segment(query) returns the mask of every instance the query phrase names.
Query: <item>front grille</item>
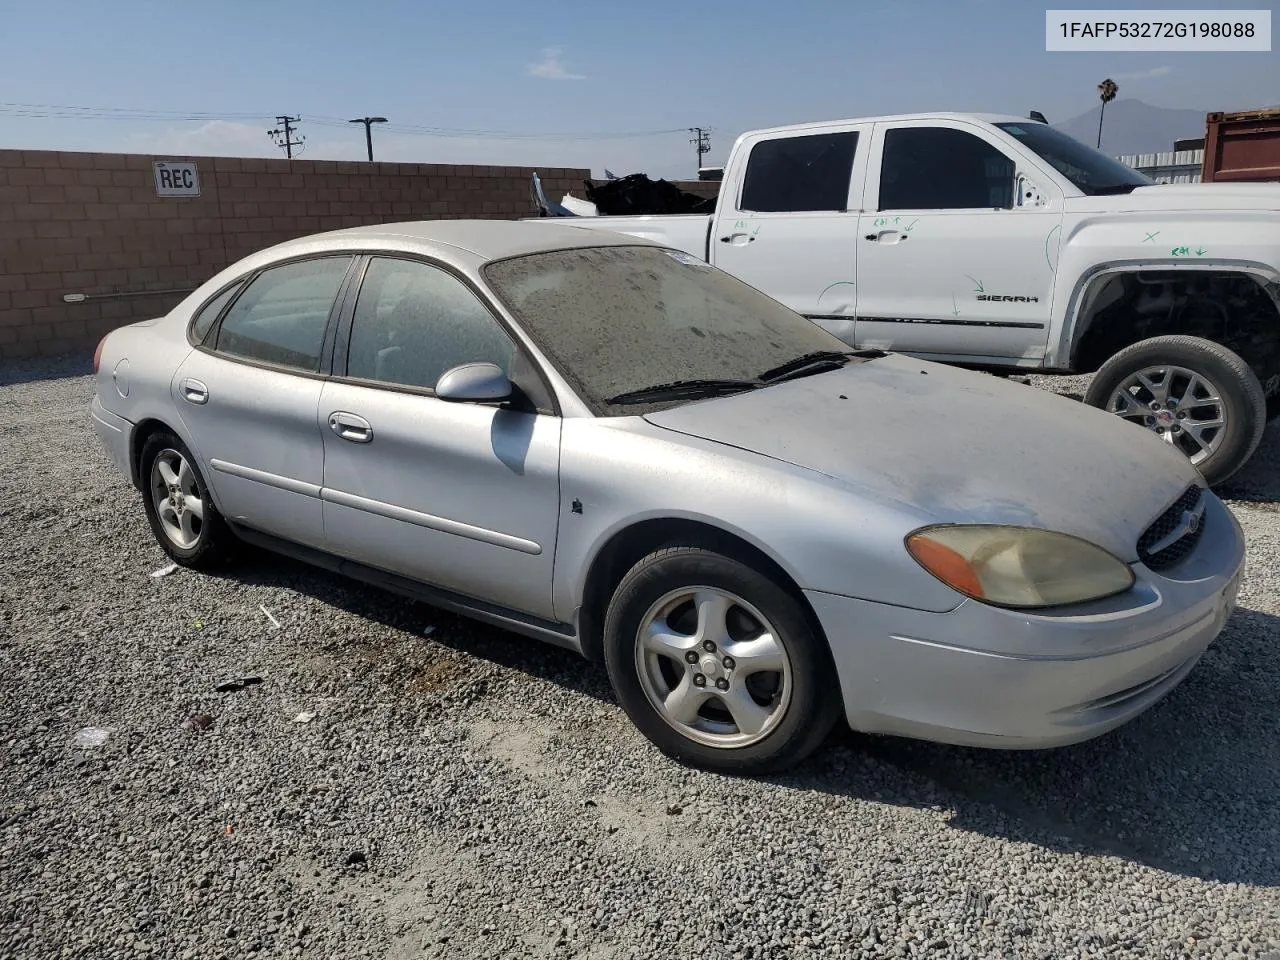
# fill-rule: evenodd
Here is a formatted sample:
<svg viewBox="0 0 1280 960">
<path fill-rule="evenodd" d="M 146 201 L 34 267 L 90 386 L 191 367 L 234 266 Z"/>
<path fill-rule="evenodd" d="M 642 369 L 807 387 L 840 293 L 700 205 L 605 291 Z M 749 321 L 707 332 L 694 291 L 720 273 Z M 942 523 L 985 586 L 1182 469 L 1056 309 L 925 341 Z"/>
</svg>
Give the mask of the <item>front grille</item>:
<svg viewBox="0 0 1280 960">
<path fill-rule="evenodd" d="M 1193 485 L 1145 530 L 1138 542 L 1138 557 L 1148 568 L 1158 572 L 1170 569 L 1182 562 L 1196 546 L 1203 534 L 1206 519 L 1203 512 L 1203 489 L 1197 485 Z M 1189 526 L 1188 517 L 1193 521 Z M 1181 530 L 1181 536 L 1175 536 Z"/>
</svg>

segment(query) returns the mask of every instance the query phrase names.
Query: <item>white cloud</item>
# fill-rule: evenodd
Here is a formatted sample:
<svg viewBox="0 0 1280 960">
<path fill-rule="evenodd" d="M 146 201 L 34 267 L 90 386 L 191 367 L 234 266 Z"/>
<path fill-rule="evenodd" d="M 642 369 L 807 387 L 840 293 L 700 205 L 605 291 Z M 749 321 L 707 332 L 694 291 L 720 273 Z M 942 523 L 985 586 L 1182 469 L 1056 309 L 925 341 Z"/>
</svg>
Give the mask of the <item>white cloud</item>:
<svg viewBox="0 0 1280 960">
<path fill-rule="evenodd" d="M 245 123 L 214 120 L 208 122 L 168 127 L 161 130 L 147 130 L 129 135 L 119 147 L 124 152 L 157 154 L 162 153 L 211 156 L 270 157 L 285 155 L 265 133 L 270 127 L 265 123 L 258 126 Z"/>
<path fill-rule="evenodd" d="M 583 75 L 570 73 L 561 59 L 562 48 L 556 47 L 543 48 L 542 59 L 528 66 L 529 75 L 540 79 L 557 80 L 582 80 L 587 78 Z"/>
<path fill-rule="evenodd" d="M 1111 78 L 1117 81 L 1123 80 L 1128 81 L 1133 81 L 1158 78 L 1168 76 L 1173 72 L 1170 66 L 1165 65 L 1152 68 L 1150 70 L 1132 73 L 1116 74 Z"/>
</svg>

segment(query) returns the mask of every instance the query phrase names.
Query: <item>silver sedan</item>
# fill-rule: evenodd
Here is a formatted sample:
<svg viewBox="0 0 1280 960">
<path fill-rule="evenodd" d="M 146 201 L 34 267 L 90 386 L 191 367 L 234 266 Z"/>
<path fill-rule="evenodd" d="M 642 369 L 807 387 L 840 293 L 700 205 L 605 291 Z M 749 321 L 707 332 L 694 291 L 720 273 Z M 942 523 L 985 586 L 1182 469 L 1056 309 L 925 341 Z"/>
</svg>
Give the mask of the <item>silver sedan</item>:
<svg viewBox="0 0 1280 960">
<path fill-rule="evenodd" d="M 155 538 L 177 563 L 201 569 L 230 560 L 241 542 L 256 544 L 603 661 L 622 709 L 664 754 L 703 768 L 752 773 L 783 769 L 805 758 L 841 718 L 855 730 L 993 747 L 1048 747 L 1100 736 L 1152 706 L 1187 676 L 1232 611 L 1244 550 L 1239 525 L 1186 459 L 1153 435 L 1079 403 L 989 376 L 894 355 L 856 351 L 750 286 L 683 253 L 630 237 L 549 224 L 449 221 L 364 227 L 311 236 L 259 252 L 217 274 L 165 316 L 113 330 L 97 347 L 92 417 L 106 450 L 139 491 Z"/>
</svg>

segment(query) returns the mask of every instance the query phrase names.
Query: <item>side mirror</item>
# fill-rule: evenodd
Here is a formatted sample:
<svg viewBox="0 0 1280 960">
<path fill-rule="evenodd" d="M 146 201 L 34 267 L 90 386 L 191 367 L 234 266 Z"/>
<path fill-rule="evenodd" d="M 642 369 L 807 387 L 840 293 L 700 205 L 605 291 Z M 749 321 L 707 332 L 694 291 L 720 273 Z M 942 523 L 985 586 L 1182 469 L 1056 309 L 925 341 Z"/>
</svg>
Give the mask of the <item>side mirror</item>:
<svg viewBox="0 0 1280 960">
<path fill-rule="evenodd" d="M 512 397 L 513 385 L 502 369 L 493 363 L 480 362 L 460 365 L 447 370 L 436 382 L 435 394 L 439 399 L 447 401 L 480 403 L 504 401 Z"/>
</svg>

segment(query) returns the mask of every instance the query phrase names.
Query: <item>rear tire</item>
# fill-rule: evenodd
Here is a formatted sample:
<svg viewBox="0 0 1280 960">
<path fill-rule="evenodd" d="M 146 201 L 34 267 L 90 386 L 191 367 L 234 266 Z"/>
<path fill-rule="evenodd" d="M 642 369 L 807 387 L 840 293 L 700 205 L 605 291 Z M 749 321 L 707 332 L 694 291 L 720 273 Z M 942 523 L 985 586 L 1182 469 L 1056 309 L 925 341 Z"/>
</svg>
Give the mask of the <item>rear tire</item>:
<svg viewBox="0 0 1280 960">
<path fill-rule="evenodd" d="M 141 451 L 140 468 L 146 514 L 154 536 L 167 555 L 178 564 L 195 569 L 211 569 L 221 565 L 233 556 L 238 541 L 216 508 L 193 456 L 183 442 L 169 431 L 159 431 L 147 438 Z"/>
<path fill-rule="evenodd" d="M 1187 456 L 1211 486 L 1225 481 L 1245 464 L 1259 445 L 1267 419 L 1267 402 L 1257 377 L 1240 356 L 1217 342 L 1191 336 L 1171 335 L 1145 339 L 1118 352 L 1100 367 L 1085 393 L 1085 402 L 1156 432 Z"/>
<path fill-rule="evenodd" d="M 604 654 L 609 677 L 622 707 L 639 730 L 668 757 L 699 768 L 727 773 L 758 774 L 785 770 L 801 762 L 821 744 L 841 712 L 840 691 L 829 650 L 801 603 L 778 583 L 745 562 L 691 544 L 664 548 L 645 557 L 623 577 L 608 607 L 604 628 Z"/>
</svg>

